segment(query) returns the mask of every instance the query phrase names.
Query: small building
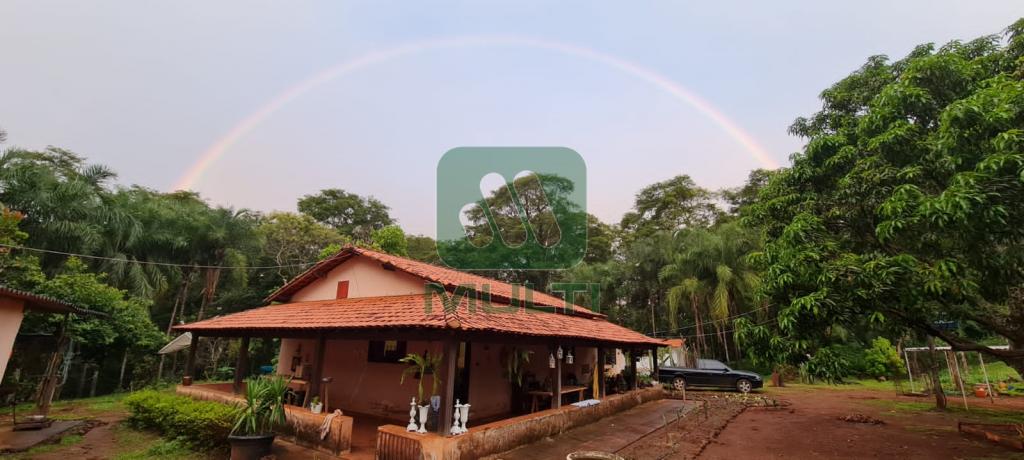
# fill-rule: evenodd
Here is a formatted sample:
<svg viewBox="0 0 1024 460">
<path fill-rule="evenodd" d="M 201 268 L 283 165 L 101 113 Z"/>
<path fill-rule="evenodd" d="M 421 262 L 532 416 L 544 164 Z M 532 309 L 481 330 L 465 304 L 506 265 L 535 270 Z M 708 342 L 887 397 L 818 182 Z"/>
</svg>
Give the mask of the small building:
<svg viewBox="0 0 1024 460">
<path fill-rule="evenodd" d="M 288 376 L 303 406 L 289 408 L 289 420 L 313 428 L 320 419 L 310 416 L 309 403 L 313 395 L 326 404 L 325 414 L 341 409 L 339 440 L 306 441 L 337 454 L 350 450 L 352 424 L 358 432 L 370 423 L 379 458 L 396 457 L 381 452 L 425 452 L 435 446 L 454 458 L 450 433 L 456 402 L 469 403 L 469 432 L 460 438 L 480 438 L 462 443 L 463 458 L 485 455 L 545 433 L 543 429 L 515 431 L 511 424 L 547 417 L 572 417 L 572 422 L 558 421 L 559 430 L 649 399 L 649 394 L 599 402 L 600 409 L 577 413 L 555 413 L 565 404 L 591 399 L 603 400 L 610 391 L 604 383 L 605 356 L 623 349 L 634 359 L 627 390 L 636 390 L 635 361 L 640 355 L 653 354 L 663 342 L 607 321 L 606 316 L 553 296 L 480 276 L 357 247 L 347 247 L 288 282 L 266 299 L 271 305 L 175 327 L 193 334 L 186 383 L 191 381 L 196 345 L 201 337 L 237 337 L 246 345 L 252 337 L 281 338 L 276 374 Z M 422 378 L 424 389 L 440 412 L 433 435 L 407 435 L 412 400 L 417 394 L 417 378 Z M 242 346 L 234 385 L 182 386 L 178 391 L 198 398 L 231 399 L 223 393 L 240 390 L 248 361 Z M 411 353 L 440 357 L 438 392 L 431 392 L 433 375 L 402 377 L 408 365 L 398 360 Z M 510 359 L 528 354 L 529 360 L 521 370 L 521 390 L 515 391 L 509 375 Z M 480 441 L 488 429 L 505 429 L 501 442 Z M 532 414 L 520 415 L 524 394 Z"/>
<path fill-rule="evenodd" d="M 0 285 L 0 381 L 2 381 L 6 368 L 11 356 L 16 338 L 26 311 L 35 311 L 58 314 L 85 313 L 93 313 L 59 300 L 22 291 Z"/>
</svg>

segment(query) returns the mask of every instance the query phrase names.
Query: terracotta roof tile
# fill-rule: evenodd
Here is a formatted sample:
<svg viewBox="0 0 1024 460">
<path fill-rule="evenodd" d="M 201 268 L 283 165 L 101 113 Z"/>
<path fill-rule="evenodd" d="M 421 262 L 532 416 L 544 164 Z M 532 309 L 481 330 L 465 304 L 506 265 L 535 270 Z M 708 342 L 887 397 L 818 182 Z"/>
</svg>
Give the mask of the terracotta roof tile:
<svg viewBox="0 0 1024 460">
<path fill-rule="evenodd" d="M 452 290 L 461 285 L 487 286 L 492 297 L 508 302 L 515 298 L 520 298 L 524 295 L 522 286 L 517 286 L 489 278 L 410 259 L 352 246 L 343 249 L 337 254 L 321 262 L 294 278 L 269 296 L 266 301 L 288 301 L 293 294 L 309 284 L 325 273 L 335 268 L 354 256 L 364 256 L 430 282 L 441 284 Z M 538 291 L 533 291 L 531 301 L 535 304 L 562 308 L 566 303 L 563 299 Z M 605 315 L 594 312 L 586 308 L 573 304 L 573 314 L 594 317 L 605 317 Z"/>
<path fill-rule="evenodd" d="M 552 312 L 509 307 L 506 303 L 492 302 L 492 309 L 486 311 L 479 306 L 471 310 L 465 297 L 454 312 L 446 312 L 438 294 L 431 295 L 429 313 L 422 294 L 395 296 L 354 298 L 290 303 L 273 305 L 175 327 L 176 330 L 210 334 L 264 331 L 276 331 L 347 330 L 377 328 L 419 328 L 493 332 L 505 334 L 551 337 L 581 338 L 627 344 L 663 345 L 663 341 L 655 339 L 599 318 L 575 316 Z"/>
</svg>

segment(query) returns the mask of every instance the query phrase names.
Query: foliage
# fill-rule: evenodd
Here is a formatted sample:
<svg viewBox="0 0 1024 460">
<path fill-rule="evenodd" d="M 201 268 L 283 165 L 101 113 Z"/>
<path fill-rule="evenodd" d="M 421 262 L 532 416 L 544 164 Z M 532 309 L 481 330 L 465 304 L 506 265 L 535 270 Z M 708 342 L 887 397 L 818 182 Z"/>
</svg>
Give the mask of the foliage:
<svg viewBox="0 0 1024 460">
<path fill-rule="evenodd" d="M 820 348 L 810 359 L 808 359 L 803 365 L 807 376 L 813 381 L 820 380 L 832 384 L 840 383 L 849 373 L 850 362 L 845 358 L 833 347 Z"/>
<path fill-rule="evenodd" d="M 713 202 L 713 194 L 705 189 L 698 187 L 688 175 L 680 175 L 667 180 L 647 186 L 636 195 L 634 210 L 625 214 L 620 224 L 622 229 L 636 238 L 641 238 L 657 231 L 672 231 L 682 228 L 707 227 L 712 223 L 720 212 Z"/>
<path fill-rule="evenodd" d="M 526 369 L 533 351 L 513 347 L 512 349 L 507 352 L 505 359 L 505 376 L 508 381 L 518 387 L 522 386 Z"/>
<path fill-rule="evenodd" d="M 276 265 L 281 266 L 276 270 L 281 283 L 286 282 L 303 271 L 306 267 L 299 265 L 317 260 L 321 251 L 329 247 L 340 247 L 351 240 L 327 226 L 318 222 L 308 215 L 282 212 L 275 212 L 261 218 L 257 231 L 263 240 L 262 252 Z"/>
<path fill-rule="evenodd" d="M 389 215 L 389 207 L 373 197 L 364 197 L 338 189 L 325 189 L 314 195 L 305 195 L 298 202 L 298 208 L 301 213 L 312 217 L 317 221 L 333 228 L 342 234 L 359 241 L 368 241 L 372 231 L 377 230 L 394 223 L 394 219 Z"/>
<path fill-rule="evenodd" d="M 227 437 L 231 430 L 236 410 L 224 404 L 208 401 L 199 401 L 165 392 L 150 390 L 143 390 L 130 395 L 123 400 L 132 413 L 126 421 L 134 427 L 155 430 L 170 439 L 179 439 L 193 447 L 205 449 L 225 448 L 227 444 Z"/>
<path fill-rule="evenodd" d="M 903 361 L 900 356 L 898 350 L 893 346 L 889 340 L 883 337 L 877 337 L 872 342 L 872 346 L 865 351 L 864 361 L 866 374 L 873 377 L 892 377 L 903 371 Z"/>
<path fill-rule="evenodd" d="M 760 282 L 759 276 L 746 261 L 746 254 L 759 248 L 759 240 L 756 234 L 734 222 L 728 222 L 711 229 L 687 229 L 677 233 L 670 251 L 670 260 L 658 273 L 660 281 L 671 283 L 667 293 L 669 310 L 668 314 L 670 331 L 679 331 L 678 320 L 683 309 L 688 308 L 693 326 L 693 346 L 698 355 L 707 347 L 705 337 L 713 334 L 704 332 L 706 324 L 712 326 L 728 357 L 729 350 L 726 330 L 728 318 L 761 310 L 753 295 Z"/>
<path fill-rule="evenodd" d="M 271 434 L 276 428 L 286 424 L 286 419 L 284 405 L 284 399 L 289 389 L 290 379 L 274 375 L 276 376 L 263 376 L 250 379 L 246 381 L 245 403 L 236 410 L 234 424 L 230 434 L 244 436 L 255 436 Z"/>
<path fill-rule="evenodd" d="M 104 317 L 89 315 L 78 317 L 67 323 L 66 335 L 81 346 L 81 352 L 86 359 L 97 359 L 113 348 L 119 350 L 130 349 L 142 352 L 153 352 L 161 343 L 164 337 L 149 318 L 147 301 L 127 296 L 125 292 L 104 283 L 102 277 L 88 271 L 86 266 L 79 259 L 71 258 L 62 266 L 59 274 L 36 287 L 35 292 L 65 301 L 77 306 L 108 315 Z M 56 330 L 64 320 L 60 315 L 30 314 L 26 316 L 24 330 L 48 332 Z"/>
<path fill-rule="evenodd" d="M 410 375 L 417 379 L 417 390 L 418 400 L 422 403 L 424 399 L 423 381 L 429 373 L 432 377 L 432 384 L 431 395 L 436 395 L 440 380 L 439 369 L 443 356 L 439 354 L 432 355 L 429 351 L 425 351 L 423 355 L 411 353 L 400 359 L 399 361 L 410 365 L 404 369 L 401 376 L 400 384 L 404 384 L 405 378 Z"/>
<path fill-rule="evenodd" d="M 1024 286 L 1024 169 L 1024 82 L 1020 77 L 1024 19 L 1009 27 L 1005 45 L 996 35 L 942 46 L 921 45 L 902 61 L 890 62 L 883 56 L 873 57 L 860 69 L 822 93 L 823 109 L 811 117 L 798 119 L 790 131 L 809 140 L 802 152 L 794 155 L 792 167 L 775 173 L 750 209 L 747 224 L 763 227 L 767 237 L 764 251 L 751 256 L 763 271 L 762 295 L 778 308 L 773 325 L 743 321 L 737 335 L 761 359 L 776 362 L 798 362 L 803 355 L 832 342 L 834 327 L 850 331 L 903 326 L 941 339 L 959 350 L 979 350 L 1024 370 L 1024 349 L 994 350 L 982 345 L 969 330 L 998 335 L 1013 344 L 1024 344 L 1024 310 L 1014 309 L 1008 287 Z M 941 320 L 960 322 L 960 330 L 944 330 L 934 325 Z"/>
<path fill-rule="evenodd" d="M 372 244 L 383 252 L 404 257 L 408 255 L 408 243 L 405 234 L 399 226 L 395 225 L 390 225 L 373 231 L 371 235 L 371 240 Z"/>
<path fill-rule="evenodd" d="M 408 248 L 408 256 L 413 259 L 424 262 L 435 264 L 439 264 L 440 260 L 434 239 L 428 236 L 418 235 L 407 235 L 406 237 Z"/>
<path fill-rule="evenodd" d="M 0 206 L 0 245 L 7 246 L 0 246 L 0 278 L 5 286 L 17 289 L 30 290 L 46 279 L 41 269 L 39 259 L 32 255 L 15 253 L 9 246 L 21 246 L 28 238 L 28 234 L 20 229 L 19 225 L 24 216 L 20 213 Z"/>
</svg>

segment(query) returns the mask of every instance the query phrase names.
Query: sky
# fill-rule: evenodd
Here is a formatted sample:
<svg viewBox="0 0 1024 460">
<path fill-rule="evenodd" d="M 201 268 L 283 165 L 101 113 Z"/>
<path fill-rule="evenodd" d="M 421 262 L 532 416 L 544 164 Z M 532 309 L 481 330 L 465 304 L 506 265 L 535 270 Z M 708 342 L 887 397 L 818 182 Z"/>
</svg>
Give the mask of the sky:
<svg viewBox="0 0 1024 460">
<path fill-rule="evenodd" d="M 213 204 L 262 210 L 294 210 L 298 197 L 333 187 L 381 199 L 408 233 L 435 234 L 436 163 L 448 149 L 463 146 L 565 146 L 580 153 L 587 165 L 589 211 L 607 222 L 617 222 L 642 187 L 683 173 L 710 189 L 740 186 L 752 168 L 784 166 L 803 141 L 786 133 L 794 118 L 816 112 L 819 92 L 856 69 L 872 54 L 900 58 L 918 44 L 996 34 L 1024 14 L 1020 0 L 970 2 L 938 0 L 831 2 L 814 1 L 684 2 L 554 1 L 339 1 L 307 2 L 255 1 L 76 1 L 5 0 L 0 3 L 0 124 L 8 133 L 7 146 L 38 149 L 51 145 L 71 150 L 119 172 L 118 185 L 136 184 L 159 190 L 194 189 Z"/>
</svg>

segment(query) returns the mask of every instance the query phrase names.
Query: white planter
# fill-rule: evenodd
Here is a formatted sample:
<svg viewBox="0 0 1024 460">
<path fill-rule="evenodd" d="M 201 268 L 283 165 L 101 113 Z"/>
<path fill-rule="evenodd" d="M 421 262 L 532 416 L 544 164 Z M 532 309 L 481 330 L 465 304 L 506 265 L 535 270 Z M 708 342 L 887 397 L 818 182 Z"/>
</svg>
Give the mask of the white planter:
<svg viewBox="0 0 1024 460">
<path fill-rule="evenodd" d="M 416 431 L 419 433 L 427 433 L 426 427 L 426 423 L 430 407 L 428 404 L 423 406 L 419 406 L 419 429 Z"/>
<path fill-rule="evenodd" d="M 310 408 L 311 412 L 315 414 L 319 414 L 322 413 L 323 407 L 323 403 L 314 403 L 316 404 L 311 403 Z"/>
</svg>

